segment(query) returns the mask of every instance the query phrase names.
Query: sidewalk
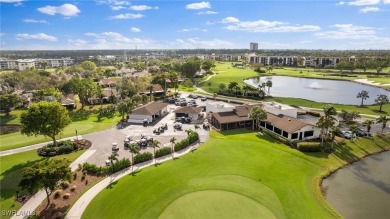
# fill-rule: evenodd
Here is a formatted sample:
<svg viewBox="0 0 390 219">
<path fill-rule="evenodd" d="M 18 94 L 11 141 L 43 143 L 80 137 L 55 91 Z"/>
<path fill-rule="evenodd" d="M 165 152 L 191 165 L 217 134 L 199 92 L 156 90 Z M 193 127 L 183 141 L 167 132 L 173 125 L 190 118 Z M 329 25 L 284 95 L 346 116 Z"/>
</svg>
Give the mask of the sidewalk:
<svg viewBox="0 0 390 219">
<path fill-rule="evenodd" d="M 68 212 L 65 218 L 68 219 L 73 219 L 80 218 L 88 205 L 96 195 L 112 183 L 127 175 L 131 174 L 133 171 L 131 167 L 126 169 L 107 177 L 91 188 L 80 197 Z M 195 145 L 187 147 L 187 148 L 180 151 L 174 153 L 174 157 L 179 157 L 192 151 L 196 149 L 201 143 L 196 143 Z M 154 165 L 156 161 L 152 161 L 148 162 L 134 165 L 134 171 L 148 167 Z M 164 161 L 172 160 L 172 155 L 167 155 L 156 159 L 157 163 L 166 162 Z"/>
<path fill-rule="evenodd" d="M 32 150 L 40 148 L 45 145 L 52 142 L 51 140 L 50 142 L 46 142 L 33 145 L 22 147 L 19 148 L 2 151 L 0 151 L 0 157 L 23 152 Z M 76 137 L 74 136 L 72 137 L 70 137 L 57 140 L 57 141 L 72 140 L 76 139 Z M 82 136 L 77 136 L 78 139 L 82 139 Z"/>
<path fill-rule="evenodd" d="M 46 194 L 44 190 L 41 190 L 38 192 L 27 201 L 17 212 L 11 219 L 22 219 L 27 218 L 30 216 L 27 214 L 33 214 L 35 210 L 46 198 Z M 77 159 L 70 165 L 72 171 L 74 171 L 77 169 L 78 165 L 83 163 L 91 156 L 97 151 L 95 150 L 88 150 L 85 152 Z"/>
</svg>

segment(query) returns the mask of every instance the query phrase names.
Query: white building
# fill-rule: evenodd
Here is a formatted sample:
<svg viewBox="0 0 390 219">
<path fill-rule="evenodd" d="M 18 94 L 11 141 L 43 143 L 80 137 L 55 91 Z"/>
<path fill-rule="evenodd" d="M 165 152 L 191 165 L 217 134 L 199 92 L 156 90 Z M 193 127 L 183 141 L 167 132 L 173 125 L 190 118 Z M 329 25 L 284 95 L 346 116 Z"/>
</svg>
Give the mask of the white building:
<svg viewBox="0 0 390 219">
<path fill-rule="evenodd" d="M 263 102 L 263 109 L 267 112 L 271 113 L 275 115 L 280 115 L 280 114 L 289 116 L 295 118 L 297 118 L 297 109 L 288 105 L 283 104 L 279 103 L 271 102 Z"/>
<path fill-rule="evenodd" d="M 206 103 L 206 113 L 210 113 L 211 112 L 215 113 L 222 112 L 227 112 L 234 111 L 232 110 L 236 108 L 234 106 L 225 102 L 224 102 L 218 101 L 220 102 L 210 102 Z"/>
<path fill-rule="evenodd" d="M 70 58 L 63 58 L 59 59 L 23 59 L 11 60 L 1 59 L 0 62 L 0 70 L 17 70 L 22 71 L 27 69 L 28 68 L 42 68 L 42 66 L 41 66 L 43 62 L 46 62 L 46 68 L 55 68 L 65 66 L 69 66 L 74 64 L 74 60 Z"/>
<path fill-rule="evenodd" d="M 250 50 L 254 51 L 257 50 L 258 50 L 258 43 L 252 42 L 250 44 Z"/>
<path fill-rule="evenodd" d="M 149 123 L 153 121 L 157 118 L 164 116 L 168 113 L 168 105 L 167 103 L 157 102 L 152 102 L 140 107 L 135 109 L 130 113 L 128 115 L 128 122 L 133 123 L 137 123 L 142 124 L 145 120 Z"/>
</svg>

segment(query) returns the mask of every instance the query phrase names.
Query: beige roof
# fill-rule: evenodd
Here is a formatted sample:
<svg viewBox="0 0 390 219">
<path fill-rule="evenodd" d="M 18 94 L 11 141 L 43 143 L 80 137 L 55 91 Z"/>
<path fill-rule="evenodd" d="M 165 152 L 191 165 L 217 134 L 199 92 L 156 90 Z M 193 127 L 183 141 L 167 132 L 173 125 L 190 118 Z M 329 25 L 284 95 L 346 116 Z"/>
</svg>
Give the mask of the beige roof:
<svg viewBox="0 0 390 219">
<path fill-rule="evenodd" d="M 308 124 L 295 118 L 284 115 L 276 115 L 269 113 L 267 113 L 267 119 L 266 121 L 272 125 L 289 133 L 293 133 L 307 125 L 310 125 Z"/>
<path fill-rule="evenodd" d="M 154 84 L 152 89 L 152 93 L 160 92 L 164 92 L 164 91 L 161 85 L 159 84 Z M 139 92 L 142 93 L 149 94 L 150 92 L 150 90 L 149 89 Z"/>
<path fill-rule="evenodd" d="M 122 79 L 119 77 L 116 78 L 109 78 L 101 79 L 100 82 L 102 85 L 107 85 L 114 84 Z"/>
<path fill-rule="evenodd" d="M 197 107 L 184 106 L 179 108 L 178 108 L 173 112 L 178 113 L 194 114 L 199 114 L 202 110 L 201 108 Z"/>
<path fill-rule="evenodd" d="M 64 105 L 71 105 L 75 104 L 74 98 L 74 94 L 69 94 L 65 95 L 61 95 L 61 104 Z"/>
<path fill-rule="evenodd" d="M 131 114 L 142 115 L 153 115 L 155 114 L 164 108 L 168 106 L 168 104 L 167 103 L 157 102 L 151 102 L 141 107 L 134 109 Z"/>
<path fill-rule="evenodd" d="M 116 88 L 104 88 L 102 91 L 102 95 L 106 97 L 115 96 L 119 95 L 118 94 L 118 92 Z"/>
<path fill-rule="evenodd" d="M 252 120 L 248 116 L 244 117 L 239 117 L 235 112 L 231 111 L 232 112 L 224 112 L 212 113 L 212 116 L 216 119 L 217 119 L 219 123 L 232 123 L 236 122 Z"/>
</svg>

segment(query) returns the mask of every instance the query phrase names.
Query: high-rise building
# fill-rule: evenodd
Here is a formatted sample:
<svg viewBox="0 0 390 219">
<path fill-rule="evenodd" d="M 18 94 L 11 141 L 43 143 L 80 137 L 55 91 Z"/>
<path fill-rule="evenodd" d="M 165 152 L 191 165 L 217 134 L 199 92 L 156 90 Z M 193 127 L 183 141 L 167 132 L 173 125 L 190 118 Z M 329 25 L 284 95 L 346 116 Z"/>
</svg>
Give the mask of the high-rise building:
<svg viewBox="0 0 390 219">
<path fill-rule="evenodd" d="M 252 42 L 250 44 L 250 50 L 254 51 L 252 50 L 258 50 L 258 43 Z"/>
</svg>

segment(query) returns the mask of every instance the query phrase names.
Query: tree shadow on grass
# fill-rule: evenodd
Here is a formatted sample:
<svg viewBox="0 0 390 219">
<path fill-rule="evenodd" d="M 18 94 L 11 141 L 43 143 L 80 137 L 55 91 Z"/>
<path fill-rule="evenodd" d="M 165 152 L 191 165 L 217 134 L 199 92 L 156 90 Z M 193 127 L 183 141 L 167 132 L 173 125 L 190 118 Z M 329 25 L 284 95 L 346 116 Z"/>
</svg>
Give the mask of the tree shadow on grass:
<svg viewBox="0 0 390 219">
<path fill-rule="evenodd" d="M 16 196 L 16 191 L 21 189 L 18 186 L 20 181 L 22 178 L 22 169 L 35 163 L 43 160 L 47 158 L 42 158 L 40 159 L 23 163 L 20 163 L 11 167 L 10 169 L 6 170 L 1 174 L 2 178 L 0 181 L 0 200 L 5 200 L 10 198 Z M 2 206 L 3 208 L 7 208 L 8 206 Z M 11 208 L 14 206 L 9 206 Z"/>
<path fill-rule="evenodd" d="M 117 184 L 119 180 L 115 180 L 117 181 L 111 182 L 107 187 L 106 185 L 106 189 L 113 189 L 116 184 Z"/>
<path fill-rule="evenodd" d="M 16 116 L 11 114 L 10 115 L 6 116 L 8 115 L 1 115 L 0 118 L 0 125 L 4 125 L 8 123 L 10 121 L 16 118 Z"/>
<path fill-rule="evenodd" d="M 93 112 L 88 110 L 82 109 L 77 110 L 69 111 L 69 115 L 71 119 L 74 123 L 76 121 L 80 121 L 87 120 L 89 118 L 92 113 Z"/>
<path fill-rule="evenodd" d="M 136 171 L 133 171 L 128 175 L 135 176 L 143 170 L 134 170 Z"/>
<path fill-rule="evenodd" d="M 353 148 L 350 146 L 346 145 L 343 145 L 336 147 L 336 149 L 333 153 L 336 158 L 345 162 L 349 162 L 354 161 L 359 159 L 359 157 L 355 155 L 352 151 L 353 151 Z"/>
</svg>

